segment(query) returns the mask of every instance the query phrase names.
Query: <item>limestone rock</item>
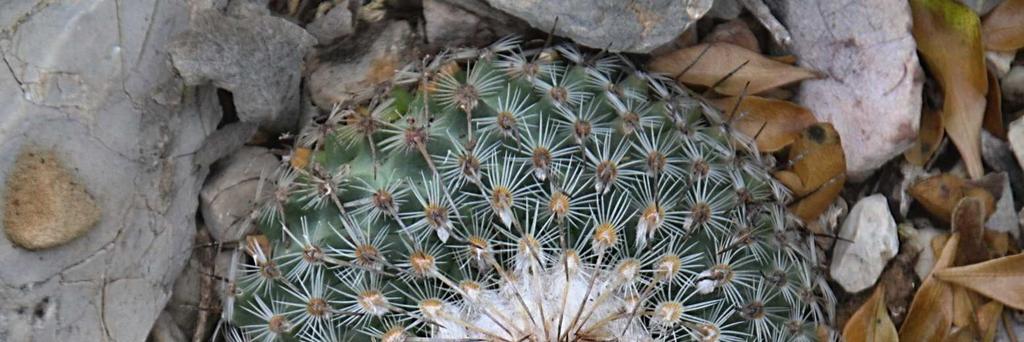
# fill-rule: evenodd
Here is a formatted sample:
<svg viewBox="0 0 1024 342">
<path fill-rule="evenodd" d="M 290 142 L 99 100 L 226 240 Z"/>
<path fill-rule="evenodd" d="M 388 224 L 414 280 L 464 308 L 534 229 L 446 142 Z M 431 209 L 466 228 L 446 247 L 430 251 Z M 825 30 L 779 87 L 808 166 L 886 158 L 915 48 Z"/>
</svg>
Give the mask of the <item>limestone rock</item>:
<svg viewBox="0 0 1024 342">
<path fill-rule="evenodd" d="M 490 5 L 526 21 L 533 27 L 546 32 L 553 28 L 556 35 L 567 37 L 580 44 L 599 49 L 607 49 L 614 52 L 646 53 L 673 40 L 705 14 L 712 6 L 712 0 L 681 1 L 671 0 L 644 0 L 630 1 L 608 0 L 559 0 L 537 1 L 507 0 L 486 0 Z M 556 17 L 558 22 L 555 26 Z"/>
<path fill-rule="evenodd" d="M 238 152 L 215 164 L 209 178 L 200 193 L 200 210 L 214 240 L 222 242 L 236 241 L 242 238 L 250 226 L 245 223 L 261 195 L 257 193 L 262 178 L 269 177 L 281 162 L 264 147 L 244 147 Z M 270 188 L 263 188 L 265 193 Z"/>
<path fill-rule="evenodd" d="M 410 50 L 412 32 L 408 22 L 394 21 L 382 26 L 374 27 L 360 35 L 357 40 L 344 46 L 342 50 L 326 52 L 321 61 L 309 77 L 308 82 L 313 102 L 321 109 L 330 110 L 334 104 L 365 100 L 370 98 L 378 85 L 390 80 L 394 75 L 396 70 L 408 62 L 413 54 Z"/>
<path fill-rule="evenodd" d="M 887 262 L 899 253 L 899 243 L 896 224 L 889 210 L 886 199 L 883 195 L 877 194 L 862 199 L 852 208 L 839 233 L 840 240 L 836 243 L 830 268 L 830 276 L 849 293 L 857 293 L 872 286 L 884 269 Z"/>
<path fill-rule="evenodd" d="M 1020 118 L 1010 123 L 1008 130 L 1008 139 L 1010 146 L 1019 165 L 1024 169 L 1024 118 Z"/>
<path fill-rule="evenodd" d="M 824 79 L 802 81 L 795 101 L 809 108 L 819 120 L 831 122 L 841 136 L 845 153 L 847 169 L 851 180 L 858 181 L 865 178 L 890 159 L 899 155 L 915 141 L 919 123 L 923 74 L 917 56 L 916 45 L 910 31 L 912 25 L 909 5 L 905 2 L 894 3 L 886 0 L 870 0 L 847 3 L 828 1 L 812 4 L 797 0 L 781 0 L 776 2 L 777 10 L 792 35 L 792 52 L 798 59 L 800 65 L 824 73 Z"/>
<path fill-rule="evenodd" d="M 324 45 L 343 37 L 350 35 L 354 32 L 354 17 L 352 12 L 344 5 L 336 5 L 320 16 L 314 19 L 311 23 L 306 26 L 306 30 L 318 40 L 321 45 Z"/>
<path fill-rule="evenodd" d="M 71 171 L 67 169 L 54 151 L 34 151 L 30 149 L 20 153 L 8 178 L 5 199 L 5 212 L 3 224 L 8 238 L 21 247 L 32 250 L 50 248 L 64 244 L 83 235 L 99 221 L 101 212 L 90 195 Z"/>
<path fill-rule="evenodd" d="M 213 10 L 200 13 L 192 22 L 192 29 L 176 38 L 169 48 L 173 63 L 188 85 L 199 85 L 208 82 L 231 92 L 240 121 L 254 123 L 273 131 L 288 131 L 295 128 L 300 98 L 301 68 L 305 55 L 317 41 L 300 27 L 284 19 L 270 16 L 253 16 L 242 19 L 225 16 Z"/>
<path fill-rule="evenodd" d="M 185 264 L 192 246 L 199 189 L 208 167 L 193 160 L 205 138 L 220 120 L 221 112 L 213 86 L 185 87 L 172 68 L 166 47 L 171 38 L 187 29 L 191 11 L 201 1 L 115 0 L 71 1 L 17 1 L 0 1 L 0 133 L 0 185 L 13 178 L 19 153 L 28 147 L 56 151 L 64 164 L 102 210 L 102 217 L 88 233 L 68 243 L 44 250 L 30 251 L 17 246 L 2 233 L 0 239 L 0 341 L 144 341 L 169 298 L 173 281 Z M 6 203 L 8 193 L 0 191 L 0 203 Z"/>
</svg>

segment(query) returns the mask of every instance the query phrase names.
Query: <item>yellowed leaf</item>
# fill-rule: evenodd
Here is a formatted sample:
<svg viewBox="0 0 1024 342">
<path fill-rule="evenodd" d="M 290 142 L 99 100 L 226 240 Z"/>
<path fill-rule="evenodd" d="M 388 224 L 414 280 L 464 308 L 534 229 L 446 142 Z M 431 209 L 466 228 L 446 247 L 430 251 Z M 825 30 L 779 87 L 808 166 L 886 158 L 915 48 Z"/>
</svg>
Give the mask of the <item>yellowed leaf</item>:
<svg viewBox="0 0 1024 342">
<path fill-rule="evenodd" d="M 788 158 L 791 168 L 773 173 L 777 179 L 791 190 L 800 201 L 791 206 L 797 213 L 800 218 L 807 222 L 817 218 L 834 200 L 845 183 L 845 173 L 846 169 L 845 158 L 839 135 L 830 123 L 816 123 L 801 132 L 800 138 L 795 141 L 790 148 Z"/>
<path fill-rule="evenodd" d="M 1024 0 L 1006 0 L 999 5 L 988 14 L 982 23 L 982 34 L 985 46 L 988 50 L 1003 51 L 1014 51 L 1024 47 Z"/>
<path fill-rule="evenodd" d="M 743 133 L 749 137 L 756 137 L 756 142 L 759 150 L 763 152 L 775 152 L 787 146 L 797 139 L 802 131 L 817 121 L 809 109 L 788 101 L 771 99 L 755 96 L 745 96 L 737 108 L 736 103 L 740 97 L 733 97 L 709 100 L 710 103 L 725 113 L 725 118 L 730 122 L 731 127 Z"/>
<path fill-rule="evenodd" d="M 889 316 L 886 306 L 884 286 L 878 285 L 871 297 L 854 313 L 844 326 L 843 333 L 843 339 L 847 342 L 885 342 L 898 341 L 898 335 L 895 327 Z"/>
<path fill-rule="evenodd" d="M 671 52 L 654 58 L 648 66 L 651 71 L 677 76 L 677 81 L 690 85 L 709 87 L 715 86 L 715 91 L 722 94 L 736 96 L 740 95 L 748 81 L 747 94 L 757 94 L 770 89 L 790 84 L 801 80 L 818 77 L 817 72 L 779 62 L 742 47 L 727 43 L 704 43 Z"/>
<path fill-rule="evenodd" d="M 904 154 L 905 158 L 914 165 L 923 166 L 929 161 L 940 146 L 941 142 L 944 137 L 944 130 L 940 112 L 927 108 L 923 108 L 921 115 L 918 135 L 914 144 Z"/>
<path fill-rule="evenodd" d="M 947 241 L 937 260 L 932 272 L 923 281 L 912 301 L 906 317 L 899 330 L 900 341 L 943 341 L 949 333 L 953 315 L 952 294 L 952 287 L 948 284 L 938 280 L 933 276 L 937 271 L 946 268 L 951 264 L 956 253 L 959 241 L 959 234 L 953 234 Z"/>
<path fill-rule="evenodd" d="M 910 0 L 913 19 L 913 32 L 920 54 L 943 89 L 944 99 L 942 115 L 945 128 L 947 133 L 957 148 L 966 165 L 971 178 L 980 178 L 984 173 L 981 157 L 980 137 L 988 87 L 986 69 L 981 40 L 980 20 L 974 12 L 953 0 Z"/>
<path fill-rule="evenodd" d="M 1019 310 L 1024 310 L 1024 254 L 1017 254 L 970 265 L 949 268 L 933 271 L 935 278 L 970 289 L 992 299 Z"/>
</svg>

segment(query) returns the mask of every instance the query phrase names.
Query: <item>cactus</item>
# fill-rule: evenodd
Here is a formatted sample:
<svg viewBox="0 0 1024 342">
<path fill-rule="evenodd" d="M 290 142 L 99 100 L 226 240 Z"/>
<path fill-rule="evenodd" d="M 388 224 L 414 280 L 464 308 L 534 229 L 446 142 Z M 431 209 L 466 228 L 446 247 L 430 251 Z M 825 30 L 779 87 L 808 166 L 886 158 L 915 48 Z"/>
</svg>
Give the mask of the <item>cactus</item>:
<svg viewBox="0 0 1024 342">
<path fill-rule="evenodd" d="M 297 151 L 312 151 L 308 157 L 298 155 L 267 181 L 271 191 L 254 217 L 263 235 L 249 238 L 239 252 L 226 289 L 221 331 L 228 340 L 288 341 L 381 340 L 609 341 L 684 340 L 715 341 L 768 340 L 816 340 L 834 315 L 835 300 L 823 276 L 811 238 L 797 230 L 786 212 L 787 190 L 770 176 L 771 157 L 757 153 L 751 139 L 729 129 L 721 114 L 667 78 L 641 71 L 626 57 L 606 53 L 585 54 L 570 44 L 526 50 L 512 37 L 482 49 L 456 50 L 405 68 L 367 105 L 338 107 L 305 128 L 297 137 Z"/>
</svg>

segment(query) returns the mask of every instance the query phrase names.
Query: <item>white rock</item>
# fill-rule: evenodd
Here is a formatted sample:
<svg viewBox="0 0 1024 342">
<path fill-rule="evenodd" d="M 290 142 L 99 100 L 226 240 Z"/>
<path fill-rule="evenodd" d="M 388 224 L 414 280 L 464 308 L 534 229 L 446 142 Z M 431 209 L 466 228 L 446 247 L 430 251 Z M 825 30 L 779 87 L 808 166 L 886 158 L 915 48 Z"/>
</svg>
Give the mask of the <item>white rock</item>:
<svg viewBox="0 0 1024 342">
<path fill-rule="evenodd" d="M 889 210 L 886 199 L 883 195 L 877 194 L 862 199 L 854 206 L 842 227 L 839 235 L 843 240 L 838 241 L 834 250 L 830 271 L 831 277 L 850 293 L 856 293 L 868 288 L 874 284 L 889 260 L 899 253 L 899 244 L 896 224 Z"/>
<path fill-rule="evenodd" d="M 919 253 L 915 263 L 914 270 L 920 279 L 924 279 L 930 272 L 934 266 L 935 262 L 935 255 L 931 247 L 931 242 L 935 237 L 944 233 L 949 233 L 946 231 L 940 230 L 930 226 L 926 226 L 923 228 L 917 229 L 915 234 L 909 240 L 907 247 L 916 249 Z"/>
<path fill-rule="evenodd" d="M 853 181 L 862 180 L 890 159 L 899 155 L 915 141 L 918 132 L 923 74 L 917 56 L 916 45 L 910 31 L 912 24 L 909 6 L 906 2 L 893 2 L 888 0 L 842 1 L 823 1 L 779 0 L 776 6 L 793 39 L 791 46 L 801 66 L 819 71 L 826 75 L 824 79 L 803 81 L 795 100 L 812 111 L 819 120 L 831 122 L 841 136 L 846 158 L 848 174 Z"/>
<path fill-rule="evenodd" d="M 262 178 L 269 177 L 281 162 L 264 147 L 243 147 L 240 151 L 214 164 L 212 173 L 200 193 L 200 210 L 211 235 L 216 241 L 227 242 L 240 240 L 251 226 L 242 223 L 248 219 L 256 204 L 258 197 L 257 191 Z M 270 191 L 269 187 L 263 187 L 264 192 Z"/>
<path fill-rule="evenodd" d="M 997 78 L 1001 79 L 1006 76 L 1011 68 L 1011 64 L 1014 60 L 1016 55 L 1014 52 L 986 51 L 985 54 L 986 60 L 993 66 L 993 70 Z"/>
<path fill-rule="evenodd" d="M 1008 141 L 1010 142 L 1011 148 L 1017 160 L 1018 164 L 1024 168 L 1024 118 L 1020 118 L 1010 123 L 1008 130 Z"/>
</svg>

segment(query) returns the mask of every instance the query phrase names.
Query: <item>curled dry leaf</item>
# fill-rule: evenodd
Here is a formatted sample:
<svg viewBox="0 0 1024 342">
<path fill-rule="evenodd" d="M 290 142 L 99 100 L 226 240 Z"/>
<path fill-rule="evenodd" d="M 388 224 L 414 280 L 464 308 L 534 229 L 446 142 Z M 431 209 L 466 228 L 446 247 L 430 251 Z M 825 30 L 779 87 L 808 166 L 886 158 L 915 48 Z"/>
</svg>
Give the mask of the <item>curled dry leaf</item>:
<svg viewBox="0 0 1024 342">
<path fill-rule="evenodd" d="M 734 44 L 754 52 L 762 52 L 757 39 L 747 24 L 741 19 L 737 18 L 717 25 L 707 36 L 703 41 L 707 43 L 713 43 L 718 42 Z"/>
<path fill-rule="evenodd" d="M 846 179 L 845 173 L 846 169 L 845 157 L 839 136 L 832 125 L 828 123 L 815 123 L 804 130 L 790 148 L 788 158 L 789 168 L 774 173 L 775 177 L 792 191 L 799 201 L 789 207 L 794 213 L 805 222 L 809 222 L 815 219 L 828 208 L 838 195 Z"/>
<path fill-rule="evenodd" d="M 843 333 L 843 339 L 847 342 L 884 342 L 897 341 L 898 337 L 896 329 L 886 309 L 885 290 L 884 286 L 878 285 L 871 297 L 854 313 L 844 326 Z"/>
<path fill-rule="evenodd" d="M 711 100 L 709 102 L 724 112 L 732 127 L 750 137 L 756 137 L 757 148 L 763 152 L 775 152 L 787 146 L 797 139 L 803 130 L 816 122 L 815 116 L 806 108 L 791 102 L 754 96 L 745 96 L 736 108 L 739 97 L 733 97 Z"/>
<path fill-rule="evenodd" d="M 649 65 L 651 71 L 675 76 L 679 82 L 690 85 L 710 87 L 714 86 L 716 92 L 726 95 L 739 96 L 747 86 L 746 94 L 757 94 L 770 89 L 790 84 L 804 79 L 817 78 L 818 74 L 810 70 L 779 62 L 739 46 L 727 43 L 705 43 L 671 52 L 654 58 Z"/>
<path fill-rule="evenodd" d="M 959 234 L 953 234 L 946 242 L 941 252 L 937 256 L 937 260 L 932 272 L 922 283 L 915 295 L 908 311 L 907 317 L 902 324 L 899 330 L 899 337 L 901 341 L 943 341 L 949 334 L 953 316 L 952 287 L 948 284 L 938 280 L 934 276 L 936 272 L 951 265 L 959 243 Z"/>
<path fill-rule="evenodd" d="M 940 174 L 922 180 L 911 186 L 908 191 L 913 198 L 935 217 L 945 222 L 950 222 L 953 210 L 962 198 L 970 196 L 980 199 L 985 209 L 986 219 L 995 209 L 995 199 L 993 195 L 983 188 L 971 182 L 949 174 Z"/>
<path fill-rule="evenodd" d="M 958 249 L 958 254 L 955 258 L 954 265 L 966 265 L 988 260 L 990 256 L 988 246 L 986 246 L 984 236 L 985 231 L 984 226 L 984 210 L 982 201 L 975 197 L 968 196 L 961 199 L 953 210 L 951 224 L 952 231 L 959 233 L 961 240 Z"/>
<path fill-rule="evenodd" d="M 981 294 L 987 297 L 1019 310 L 1024 310 L 1024 254 L 1016 254 L 971 265 L 940 269 L 933 271 L 934 278 L 961 286 Z"/>
<path fill-rule="evenodd" d="M 940 112 L 929 108 L 923 108 L 921 115 L 918 136 L 913 146 L 904 153 L 905 158 L 911 163 L 918 166 L 925 166 L 939 148 L 944 136 L 944 130 Z"/>
<path fill-rule="evenodd" d="M 1007 132 L 1003 120 L 1003 115 L 1001 103 L 1001 87 L 998 78 L 990 67 L 987 71 L 988 85 L 988 91 L 986 99 L 986 106 L 983 123 L 983 127 L 989 132 L 1003 140 L 1007 140 Z"/>
<path fill-rule="evenodd" d="M 1003 51 L 1014 51 L 1024 47 L 1024 0 L 1006 0 L 999 5 L 986 17 L 982 23 L 982 34 L 985 46 L 988 50 Z"/>
<path fill-rule="evenodd" d="M 979 307 L 976 311 L 976 322 L 978 323 L 979 333 L 982 341 L 993 341 L 998 330 L 997 327 L 1003 311 L 1003 304 L 997 301 L 991 301 Z"/>
<path fill-rule="evenodd" d="M 920 54 L 943 89 L 944 97 L 942 116 L 946 131 L 957 148 L 966 165 L 971 178 L 980 178 L 984 172 L 981 158 L 981 131 L 985 108 L 988 85 L 986 69 L 980 34 L 980 21 L 973 11 L 953 0 L 910 0 L 913 19 L 913 32 Z"/>
</svg>

